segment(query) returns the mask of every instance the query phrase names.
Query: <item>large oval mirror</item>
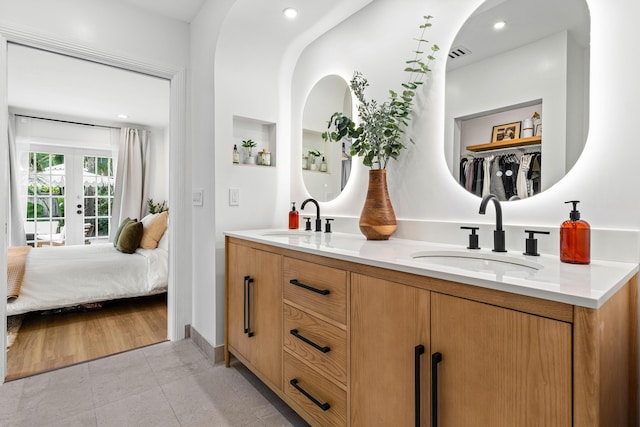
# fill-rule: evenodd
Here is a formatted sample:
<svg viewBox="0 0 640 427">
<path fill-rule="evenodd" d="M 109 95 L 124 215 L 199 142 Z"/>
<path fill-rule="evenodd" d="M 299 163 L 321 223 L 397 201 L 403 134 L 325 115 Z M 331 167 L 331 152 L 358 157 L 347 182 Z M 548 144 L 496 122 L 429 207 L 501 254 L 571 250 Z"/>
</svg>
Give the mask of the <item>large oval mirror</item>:
<svg viewBox="0 0 640 427">
<path fill-rule="evenodd" d="M 348 140 L 340 143 L 332 142 L 325 142 L 320 135 L 327 130 L 327 121 L 334 112 L 341 112 L 345 115 L 351 117 L 352 107 L 352 101 L 351 92 L 346 81 L 342 77 L 335 75 L 330 75 L 321 79 L 312 89 L 306 101 L 303 113 L 302 162 L 302 171 L 304 183 L 310 195 L 318 201 L 330 201 L 339 195 L 347 183 L 351 169 L 350 146 Z"/>
<path fill-rule="evenodd" d="M 589 113 L 588 109 L 590 16 L 585 0 L 538 0 L 534 2 L 523 0 L 486 0 L 465 23 L 455 38 L 447 60 L 445 110 L 445 155 L 451 173 L 466 190 L 479 196 L 493 192 L 502 200 L 522 199 L 538 194 L 558 182 L 575 163 L 582 151 L 588 133 Z"/>
</svg>

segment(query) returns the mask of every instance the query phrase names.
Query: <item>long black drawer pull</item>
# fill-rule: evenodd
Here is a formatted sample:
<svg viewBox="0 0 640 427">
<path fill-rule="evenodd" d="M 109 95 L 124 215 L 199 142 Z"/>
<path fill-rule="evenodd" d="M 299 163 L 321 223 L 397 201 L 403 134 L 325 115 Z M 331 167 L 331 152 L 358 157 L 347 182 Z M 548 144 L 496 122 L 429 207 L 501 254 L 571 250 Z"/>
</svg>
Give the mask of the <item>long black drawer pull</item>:
<svg viewBox="0 0 640 427">
<path fill-rule="evenodd" d="M 414 352 L 414 366 L 415 376 L 414 383 L 415 391 L 414 395 L 415 399 L 415 426 L 420 427 L 421 423 L 421 387 L 420 389 L 421 381 L 421 371 L 420 366 L 421 356 L 425 351 L 424 345 L 420 344 L 415 347 Z"/>
<path fill-rule="evenodd" d="M 248 283 L 247 283 L 250 277 L 251 276 L 246 276 L 244 277 L 243 286 L 243 330 L 245 334 L 248 333 L 247 318 L 247 291 Z"/>
<path fill-rule="evenodd" d="M 432 427 L 437 427 L 438 423 L 438 365 L 442 360 L 442 355 L 440 352 L 432 353 L 431 360 L 432 390 L 431 401 Z"/>
<path fill-rule="evenodd" d="M 298 384 L 298 380 L 294 378 L 290 380 L 290 384 L 306 397 L 319 407 L 324 411 L 326 411 L 330 408 L 330 404 L 326 402 L 322 403 L 316 399 L 307 392 L 301 387 Z"/>
<path fill-rule="evenodd" d="M 246 275 L 245 280 L 247 284 L 246 286 L 247 292 L 246 290 L 247 298 L 246 296 L 247 304 L 246 302 L 247 312 L 247 317 L 246 315 L 247 321 L 245 331 L 249 337 L 253 337 L 254 333 L 251 329 L 251 291 L 250 286 L 254 283 L 254 279 Z"/>
<path fill-rule="evenodd" d="M 326 346 L 321 346 L 312 341 L 305 337 L 299 334 L 297 329 L 293 329 L 289 331 L 292 335 L 304 342 L 310 345 L 316 349 L 324 353 L 328 353 L 330 351 L 330 347 Z"/>
<path fill-rule="evenodd" d="M 315 288 L 311 286 L 307 285 L 304 284 L 295 279 L 290 279 L 290 283 L 294 285 L 311 291 L 322 295 L 326 295 L 330 294 L 330 290 L 324 289 L 325 290 Z"/>
</svg>

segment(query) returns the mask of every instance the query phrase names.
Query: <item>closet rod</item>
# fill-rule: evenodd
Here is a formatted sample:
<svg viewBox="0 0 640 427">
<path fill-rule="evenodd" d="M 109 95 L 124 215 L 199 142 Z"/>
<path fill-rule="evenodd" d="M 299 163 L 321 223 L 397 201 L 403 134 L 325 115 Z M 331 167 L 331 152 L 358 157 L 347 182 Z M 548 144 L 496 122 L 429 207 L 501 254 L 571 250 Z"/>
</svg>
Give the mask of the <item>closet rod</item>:
<svg viewBox="0 0 640 427">
<path fill-rule="evenodd" d="M 22 114 L 15 114 L 15 117 L 19 117 L 50 121 L 64 123 L 69 124 L 80 125 L 110 129 L 119 130 L 122 128 L 120 127 L 102 125 L 99 125 L 87 123 L 77 122 L 65 120 L 48 118 L 34 116 L 30 116 Z"/>
<path fill-rule="evenodd" d="M 490 150 L 486 150 L 479 152 L 472 152 L 468 151 L 466 154 L 462 154 L 461 157 L 485 157 L 486 155 L 499 154 L 511 154 L 517 152 L 521 152 L 524 154 L 528 154 L 536 152 L 539 153 L 541 152 L 541 144 L 534 144 L 526 147 L 516 148 L 501 148 Z"/>
</svg>

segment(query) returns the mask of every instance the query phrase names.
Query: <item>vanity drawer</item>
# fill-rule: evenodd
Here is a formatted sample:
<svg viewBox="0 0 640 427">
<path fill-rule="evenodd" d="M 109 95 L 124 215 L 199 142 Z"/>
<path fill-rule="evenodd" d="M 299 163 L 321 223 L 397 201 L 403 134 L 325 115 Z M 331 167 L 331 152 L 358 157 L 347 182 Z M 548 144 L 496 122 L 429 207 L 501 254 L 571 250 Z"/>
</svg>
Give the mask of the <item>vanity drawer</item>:
<svg viewBox="0 0 640 427">
<path fill-rule="evenodd" d="M 346 426 L 346 391 L 326 379 L 285 351 L 284 356 L 284 393 L 292 399 L 323 426 Z"/>
<path fill-rule="evenodd" d="M 317 264 L 284 257 L 284 299 L 343 324 L 346 324 L 346 301 L 347 275 L 346 271 Z"/>
<path fill-rule="evenodd" d="M 347 339 L 345 330 L 332 325 L 285 303 L 283 307 L 284 315 L 284 346 L 309 364 L 319 369 L 342 383 L 346 384 L 347 367 L 346 356 Z"/>
</svg>

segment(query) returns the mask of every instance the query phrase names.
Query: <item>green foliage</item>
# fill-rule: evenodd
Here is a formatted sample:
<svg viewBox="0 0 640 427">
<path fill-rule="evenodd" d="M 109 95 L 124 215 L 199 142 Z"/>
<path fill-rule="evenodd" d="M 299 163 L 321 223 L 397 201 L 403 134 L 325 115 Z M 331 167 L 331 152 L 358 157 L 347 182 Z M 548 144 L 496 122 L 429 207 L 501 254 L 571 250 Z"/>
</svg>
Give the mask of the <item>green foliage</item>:
<svg viewBox="0 0 640 427">
<path fill-rule="evenodd" d="M 166 201 L 163 201 L 158 203 L 154 203 L 153 199 L 149 198 L 147 202 L 148 206 L 149 213 L 151 214 L 160 213 L 166 211 L 168 211 L 168 207 Z"/>
<path fill-rule="evenodd" d="M 252 149 L 258 145 L 252 140 L 250 139 L 247 140 L 243 140 L 242 143 L 242 147 L 246 148 L 249 156 L 253 155 L 252 154 Z"/>
<path fill-rule="evenodd" d="M 328 131 L 322 133 L 322 138 L 326 141 L 339 141 L 344 137 L 352 139 L 351 154 L 363 157 L 363 164 L 373 169 L 385 169 L 390 158 L 397 160 L 402 150 L 407 147 L 402 141 L 405 130 L 409 122 L 416 90 L 424 83 L 430 70 L 429 65 L 436 58 L 432 55 L 440 49 L 435 43 L 429 47 L 429 54 L 425 56 L 422 46 L 429 43 L 424 37 L 427 28 L 431 27 L 432 16 L 424 16 L 424 23 L 420 26 L 421 34 L 417 40 L 417 46 L 412 59 L 406 61 L 407 67 L 403 70 L 409 74 L 407 81 L 402 83 L 402 92 L 398 93 L 390 90 L 388 100 L 382 103 L 372 100 L 367 100 L 365 96 L 365 89 L 369 85 L 367 80 L 360 72 L 355 71 L 350 86 L 359 103 L 358 108 L 359 123 L 357 127 L 352 119 L 339 112 L 333 114 L 328 123 Z"/>
<path fill-rule="evenodd" d="M 317 150 L 309 150 L 308 154 L 311 156 L 318 157 L 320 157 L 322 153 Z"/>
</svg>

